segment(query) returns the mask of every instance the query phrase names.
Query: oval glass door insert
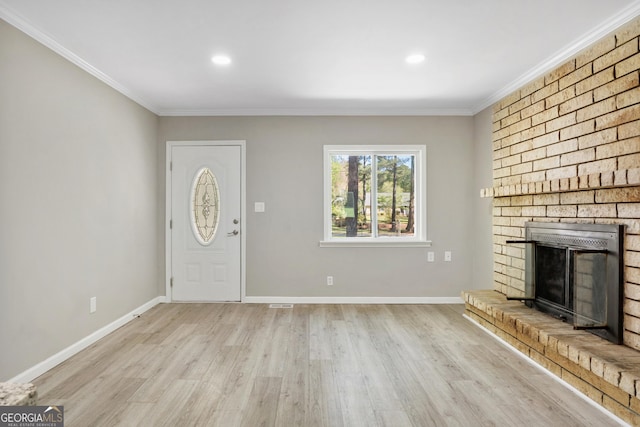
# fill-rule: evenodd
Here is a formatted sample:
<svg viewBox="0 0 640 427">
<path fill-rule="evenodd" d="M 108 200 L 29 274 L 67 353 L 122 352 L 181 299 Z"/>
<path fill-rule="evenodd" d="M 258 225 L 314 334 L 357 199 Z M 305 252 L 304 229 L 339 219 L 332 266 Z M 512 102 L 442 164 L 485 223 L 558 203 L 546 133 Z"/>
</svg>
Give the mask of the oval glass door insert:
<svg viewBox="0 0 640 427">
<path fill-rule="evenodd" d="M 207 166 L 198 171 L 192 184 L 191 195 L 191 220 L 192 230 L 197 241 L 203 245 L 208 245 L 214 240 L 218 225 L 220 210 L 220 205 L 219 188 L 216 178 L 212 172 Z"/>
</svg>

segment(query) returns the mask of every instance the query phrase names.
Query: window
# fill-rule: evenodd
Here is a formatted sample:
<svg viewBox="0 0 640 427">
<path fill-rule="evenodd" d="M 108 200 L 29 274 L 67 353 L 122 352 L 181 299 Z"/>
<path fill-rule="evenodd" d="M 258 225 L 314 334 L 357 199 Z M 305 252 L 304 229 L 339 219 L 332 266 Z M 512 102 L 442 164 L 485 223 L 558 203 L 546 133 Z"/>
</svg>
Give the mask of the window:
<svg viewBox="0 0 640 427">
<path fill-rule="evenodd" d="M 378 245 L 395 246 L 429 246 L 426 236 L 426 175 L 425 171 L 426 159 L 426 146 L 421 145 L 397 146 L 392 145 L 368 146 L 350 146 L 328 145 L 324 147 L 324 239 L 320 246 L 374 246 Z"/>
</svg>

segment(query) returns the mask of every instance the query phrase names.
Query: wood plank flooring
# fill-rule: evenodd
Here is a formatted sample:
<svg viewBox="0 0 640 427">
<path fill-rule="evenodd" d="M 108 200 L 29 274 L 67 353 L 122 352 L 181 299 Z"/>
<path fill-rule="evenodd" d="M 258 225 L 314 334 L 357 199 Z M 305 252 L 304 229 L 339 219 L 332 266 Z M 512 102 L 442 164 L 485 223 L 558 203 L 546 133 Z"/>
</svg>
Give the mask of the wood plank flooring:
<svg viewBox="0 0 640 427">
<path fill-rule="evenodd" d="M 64 405 L 66 426 L 371 426 L 615 426 L 617 422 L 520 358 L 462 317 L 463 305 L 296 305 L 292 308 L 273 308 L 259 304 L 161 304 L 35 380 L 41 405 Z"/>
</svg>

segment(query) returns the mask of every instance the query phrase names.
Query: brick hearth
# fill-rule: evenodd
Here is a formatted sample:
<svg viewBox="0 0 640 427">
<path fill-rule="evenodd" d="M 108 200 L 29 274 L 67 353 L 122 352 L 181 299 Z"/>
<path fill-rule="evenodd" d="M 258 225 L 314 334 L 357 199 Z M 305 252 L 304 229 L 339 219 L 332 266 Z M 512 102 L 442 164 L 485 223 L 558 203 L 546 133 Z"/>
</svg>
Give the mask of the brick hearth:
<svg viewBox="0 0 640 427">
<path fill-rule="evenodd" d="M 613 344 L 586 331 L 574 330 L 572 326 L 528 307 L 517 301 L 509 301 L 501 293 L 492 290 L 464 291 L 462 295 L 465 302 L 465 312 L 467 316 L 511 345 L 528 357 L 577 389 L 597 403 L 632 425 L 640 425 L 640 352 L 624 346 Z"/>
</svg>

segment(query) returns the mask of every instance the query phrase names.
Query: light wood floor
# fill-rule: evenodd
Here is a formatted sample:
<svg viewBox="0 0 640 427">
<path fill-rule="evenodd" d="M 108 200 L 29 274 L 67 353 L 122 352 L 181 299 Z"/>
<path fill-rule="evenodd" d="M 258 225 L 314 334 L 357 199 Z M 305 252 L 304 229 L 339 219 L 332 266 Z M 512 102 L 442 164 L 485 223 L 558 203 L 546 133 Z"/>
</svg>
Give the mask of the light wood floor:
<svg viewBox="0 0 640 427">
<path fill-rule="evenodd" d="M 41 405 L 64 405 L 66 426 L 281 426 L 609 426 L 618 424 L 548 376 L 533 367 L 462 317 L 463 305 L 297 305 L 292 309 L 275 309 L 256 304 L 161 304 L 35 380 Z"/>
</svg>

